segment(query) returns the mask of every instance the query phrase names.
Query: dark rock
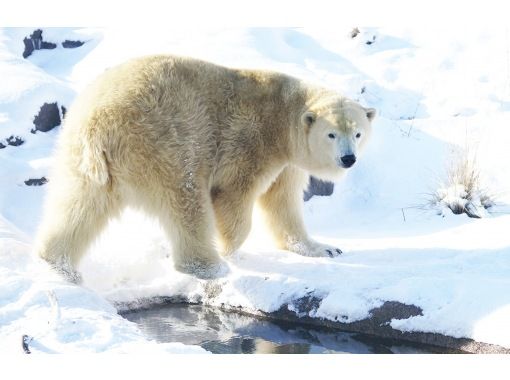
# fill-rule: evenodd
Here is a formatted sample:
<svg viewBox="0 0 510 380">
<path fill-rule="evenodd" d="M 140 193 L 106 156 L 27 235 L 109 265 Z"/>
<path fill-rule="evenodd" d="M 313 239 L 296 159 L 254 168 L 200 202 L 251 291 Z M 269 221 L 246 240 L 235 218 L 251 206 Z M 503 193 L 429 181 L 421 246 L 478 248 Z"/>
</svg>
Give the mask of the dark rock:
<svg viewBox="0 0 510 380">
<path fill-rule="evenodd" d="M 0 149 L 2 149 L 6 147 L 6 145 L 4 145 L 1 141 L 0 144 Z"/>
<path fill-rule="evenodd" d="M 306 296 L 293 300 L 288 304 L 283 304 L 278 310 L 274 312 L 269 314 L 273 315 L 277 315 L 281 318 L 292 320 L 296 317 L 307 317 L 312 314 L 319 308 L 323 298 L 317 296 L 312 292 L 308 292 Z"/>
<path fill-rule="evenodd" d="M 359 340 L 365 338 L 373 342 L 375 338 L 392 341 L 396 345 L 406 342 L 412 344 L 426 345 L 430 352 L 447 353 L 485 353 L 510 354 L 510 348 L 500 346 L 477 341 L 467 338 L 458 338 L 437 333 L 423 332 L 416 331 L 408 332 L 398 330 L 391 327 L 390 323 L 392 319 L 404 319 L 423 315 L 423 311 L 420 307 L 395 301 L 386 301 L 382 305 L 371 310 L 367 318 L 353 322 L 345 322 L 348 318 L 344 316 L 335 317 L 335 321 L 314 317 L 315 313 L 322 301 L 323 297 L 310 291 L 308 294 L 283 305 L 277 310 L 273 312 L 246 310 L 239 306 L 226 306 L 222 303 L 221 308 L 224 310 L 283 323 L 289 322 L 318 327 L 325 329 L 331 329 L 360 334 L 355 337 Z M 132 311 L 149 309 L 162 304 L 186 303 L 191 305 L 201 304 L 209 298 L 191 300 L 183 296 L 176 296 L 172 297 L 159 297 L 144 299 L 140 299 L 130 303 L 115 303 L 118 312 L 126 314 Z"/>
<path fill-rule="evenodd" d="M 334 189 L 334 185 L 332 182 L 324 181 L 318 179 L 310 175 L 310 180 L 308 188 L 304 193 L 304 201 L 307 201 L 315 195 L 322 196 L 329 196 L 333 193 Z"/>
<path fill-rule="evenodd" d="M 157 296 L 149 298 L 142 298 L 127 302 L 116 302 L 114 305 L 118 311 L 118 312 L 126 314 L 130 312 L 133 312 L 141 310 L 148 310 L 158 306 L 170 304 L 184 304 L 184 303 L 192 305 L 198 302 L 193 302 L 188 298 L 182 295 L 177 295 L 175 296 Z"/>
<path fill-rule="evenodd" d="M 27 335 L 22 335 L 22 348 L 25 354 L 31 354 L 30 347 L 29 349 L 29 344 L 33 339 L 34 338 Z"/>
<path fill-rule="evenodd" d="M 374 43 L 375 43 L 376 39 L 376 38 L 375 34 L 373 37 L 372 35 L 372 40 L 370 40 L 366 41 L 366 45 L 370 45 Z"/>
<path fill-rule="evenodd" d="M 57 45 L 54 43 L 43 41 L 42 33 L 42 29 L 37 29 L 29 37 L 25 37 L 23 41 L 25 46 L 24 52 L 23 53 L 23 57 L 26 58 L 32 54 L 34 50 L 49 49 L 54 49 Z"/>
<path fill-rule="evenodd" d="M 467 338 L 458 338 L 437 333 L 423 332 L 406 332 L 395 329 L 391 327 L 390 323 L 392 319 L 406 319 L 415 316 L 423 315 L 421 307 L 410 305 L 395 301 L 386 301 L 379 307 L 372 309 L 368 318 L 353 322 L 342 322 L 335 319 L 334 321 L 311 317 L 309 313 L 303 316 L 303 314 L 292 310 L 294 306 L 300 300 L 294 300 L 289 309 L 289 305 L 284 305 L 276 311 L 271 313 L 261 312 L 258 315 L 272 319 L 279 320 L 297 322 L 328 328 L 336 328 L 343 331 L 366 334 L 377 337 L 417 343 L 448 349 L 453 353 L 457 352 L 480 353 L 491 353 L 510 354 L 510 349 L 500 346 L 477 341 Z M 345 321 L 346 318 L 340 317 Z"/>
<path fill-rule="evenodd" d="M 75 40 L 64 40 L 66 41 L 62 42 L 62 46 L 65 48 L 76 48 L 81 46 L 85 43 L 83 41 Z"/>
<path fill-rule="evenodd" d="M 350 37 L 353 38 L 355 38 L 360 32 L 359 28 L 355 27 L 350 33 Z"/>
<path fill-rule="evenodd" d="M 34 50 L 34 44 L 32 40 L 26 37 L 25 37 L 23 41 L 25 46 L 23 53 L 23 58 L 26 58 L 31 55 Z"/>
<path fill-rule="evenodd" d="M 25 142 L 21 137 L 12 135 L 6 139 L 7 144 L 13 146 L 18 146 L 22 145 Z"/>
<path fill-rule="evenodd" d="M 40 49 L 40 43 L 42 40 L 42 30 L 40 29 L 36 29 L 30 36 L 30 38 L 34 41 L 35 47 L 36 49 Z"/>
<path fill-rule="evenodd" d="M 62 119 L 64 119 L 67 111 L 66 107 L 62 106 L 61 105 Z"/>
<path fill-rule="evenodd" d="M 43 41 L 41 41 L 41 49 L 52 49 L 56 48 L 57 45 L 54 43 Z"/>
<path fill-rule="evenodd" d="M 319 307 L 323 299 L 314 295 L 313 292 L 309 292 L 307 295 L 292 302 L 293 308 L 300 314 L 304 314 L 308 315 L 312 312 L 315 312 Z"/>
<path fill-rule="evenodd" d="M 33 122 L 35 126 L 35 130 L 30 131 L 33 133 L 37 130 L 44 132 L 46 132 L 61 124 L 61 120 L 58 107 L 56 102 L 54 103 L 45 103 L 42 105 L 38 115 L 35 116 Z"/>
<path fill-rule="evenodd" d="M 44 177 L 42 177 L 38 179 L 29 179 L 23 182 L 28 186 L 40 186 L 45 184 L 49 181 Z"/>
<path fill-rule="evenodd" d="M 414 316 L 423 316 L 423 310 L 419 307 L 414 305 L 410 305 L 394 301 L 385 301 L 381 307 L 375 308 L 370 311 L 370 319 L 376 324 L 383 324 L 391 322 L 392 319 L 407 319 Z"/>
</svg>

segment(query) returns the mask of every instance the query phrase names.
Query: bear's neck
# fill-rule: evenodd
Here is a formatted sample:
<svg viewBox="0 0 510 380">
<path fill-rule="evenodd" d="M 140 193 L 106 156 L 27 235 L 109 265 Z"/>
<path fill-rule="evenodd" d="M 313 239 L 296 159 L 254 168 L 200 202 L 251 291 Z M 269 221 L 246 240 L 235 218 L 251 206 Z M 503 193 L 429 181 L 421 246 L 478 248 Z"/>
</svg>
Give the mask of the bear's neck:
<svg viewBox="0 0 510 380">
<path fill-rule="evenodd" d="M 264 152 L 260 152 L 275 159 L 283 160 L 290 163 L 295 152 L 295 140 L 296 130 L 300 125 L 299 121 L 306 102 L 307 90 L 299 79 L 279 73 L 247 70 L 236 72 L 239 75 L 235 90 L 237 97 L 235 101 L 229 105 L 235 118 L 256 115 L 255 125 L 259 133 L 257 137 L 261 140 Z"/>
</svg>

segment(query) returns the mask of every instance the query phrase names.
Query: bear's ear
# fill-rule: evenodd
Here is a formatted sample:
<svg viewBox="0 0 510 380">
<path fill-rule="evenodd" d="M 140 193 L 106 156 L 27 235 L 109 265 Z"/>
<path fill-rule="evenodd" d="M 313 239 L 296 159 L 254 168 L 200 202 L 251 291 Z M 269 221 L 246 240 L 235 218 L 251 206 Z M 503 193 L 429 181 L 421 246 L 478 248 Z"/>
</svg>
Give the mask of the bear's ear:
<svg viewBox="0 0 510 380">
<path fill-rule="evenodd" d="M 376 109 L 372 108 L 366 108 L 365 111 L 366 111 L 366 115 L 369 121 L 372 122 L 375 117 L 377 112 Z"/>
<path fill-rule="evenodd" d="M 304 113 L 301 118 L 302 124 L 308 127 L 309 127 L 315 122 L 317 117 L 315 113 L 311 111 L 308 111 Z"/>
</svg>

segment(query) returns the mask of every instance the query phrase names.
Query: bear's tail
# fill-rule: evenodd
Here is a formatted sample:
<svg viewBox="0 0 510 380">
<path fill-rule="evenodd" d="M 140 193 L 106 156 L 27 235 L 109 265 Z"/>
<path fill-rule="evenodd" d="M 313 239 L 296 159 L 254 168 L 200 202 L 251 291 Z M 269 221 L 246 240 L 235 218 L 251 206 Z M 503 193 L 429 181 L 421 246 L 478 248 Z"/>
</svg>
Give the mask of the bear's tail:
<svg viewBox="0 0 510 380">
<path fill-rule="evenodd" d="M 110 176 L 106 154 L 101 141 L 93 136 L 83 139 L 82 150 L 82 158 L 79 170 L 85 175 L 98 185 L 105 185 L 109 182 Z"/>
</svg>

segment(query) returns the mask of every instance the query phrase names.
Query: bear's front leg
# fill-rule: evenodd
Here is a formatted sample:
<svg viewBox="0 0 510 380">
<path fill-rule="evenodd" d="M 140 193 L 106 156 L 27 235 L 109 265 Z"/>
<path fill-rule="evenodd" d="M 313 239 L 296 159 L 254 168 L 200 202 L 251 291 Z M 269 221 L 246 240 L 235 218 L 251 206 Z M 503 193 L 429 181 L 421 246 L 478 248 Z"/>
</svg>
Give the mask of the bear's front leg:
<svg viewBox="0 0 510 380">
<path fill-rule="evenodd" d="M 321 257 L 337 257 L 343 252 L 338 248 L 317 242 L 309 238 L 305 228 L 302 215 L 303 191 L 308 181 L 308 174 L 298 168 L 291 166 L 287 166 L 282 172 L 265 194 L 260 197 L 259 204 L 264 214 L 269 227 L 275 238 L 279 248 L 291 251 L 304 256 Z"/>
</svg>

